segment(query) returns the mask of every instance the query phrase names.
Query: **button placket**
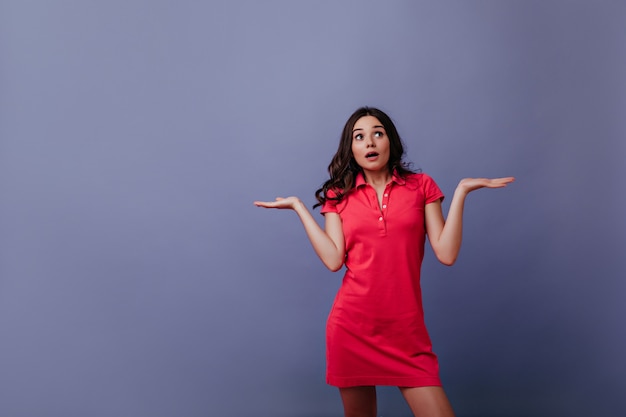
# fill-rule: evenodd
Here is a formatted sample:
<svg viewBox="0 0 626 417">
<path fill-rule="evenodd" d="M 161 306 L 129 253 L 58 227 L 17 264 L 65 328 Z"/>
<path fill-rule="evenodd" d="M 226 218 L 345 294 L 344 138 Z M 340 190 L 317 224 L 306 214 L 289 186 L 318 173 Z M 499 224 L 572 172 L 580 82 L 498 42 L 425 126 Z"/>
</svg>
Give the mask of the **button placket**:
<svg viewBox="0 0 626 417">
<path fill-rule="evenodd" d="M 380 227 L 381 233 L 386 234 L 386 221 L 385 221 L 388 203 L 388 200 L 390 192 L 390 185 L 387 186 L 383 194 L 383 198 L 379 209 L 380 217 L 379 215 L 378 220 Z M 378 204 L 378 200 L 376 203 Z"/>
<path fill-rule="evenodd" d="M 390 191 L 390 185 L 387 185 L 387 186 L 383 195 L 382 204 L 382 209 L 385 214 L 386 212 L 385 210 L 387 209 Z"/>
</svg>

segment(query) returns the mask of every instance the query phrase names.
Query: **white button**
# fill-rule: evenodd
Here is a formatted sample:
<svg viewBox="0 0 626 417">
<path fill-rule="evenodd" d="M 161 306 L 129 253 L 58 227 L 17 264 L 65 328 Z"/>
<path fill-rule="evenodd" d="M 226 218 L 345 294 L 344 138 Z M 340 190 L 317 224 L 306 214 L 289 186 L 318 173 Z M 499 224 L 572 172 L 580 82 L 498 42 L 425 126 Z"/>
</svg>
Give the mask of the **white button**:
<svg viewBox="0 0 626 417">
<path fill-rule="evenodd" d="M 382 208 L 384 209 L 388 206 L 385 205 L 383 205 Z"/>
<path fill-rule="evenodd" d="M 384 197 L 388 197 L 388 194 L 386 193 L 385 192 Z"/>
<path fill-rule="evenodd" d="M 383 219 L 382 215 L 381 218 L 380 216 L 378 220 L 380 221 L 384 220 Z"/>
</svg>

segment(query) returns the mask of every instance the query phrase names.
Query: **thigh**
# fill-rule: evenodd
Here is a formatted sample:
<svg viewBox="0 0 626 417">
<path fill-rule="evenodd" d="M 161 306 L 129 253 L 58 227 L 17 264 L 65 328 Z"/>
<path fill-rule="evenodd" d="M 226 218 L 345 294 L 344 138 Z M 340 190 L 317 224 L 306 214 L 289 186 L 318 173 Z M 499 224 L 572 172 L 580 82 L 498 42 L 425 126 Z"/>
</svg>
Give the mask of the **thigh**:
<svg viewBox="0 0 626 417">
<path fill-rule="evenodd" d="M 376 417 L 377 410 L 376 395 L 376 390 L 374 386 L 357 386 L 359 387 L 339 388 L 343 404 L 345 417 Z"/>
<path fill-rule="evenodd" d="M 400 387 L 401 392 L 408 404 L 415 417 L 454 417 L 454 412 L 442 387 L 431 386 L 433 387 L 412 387 L 408 388 Z"/>
</svg>

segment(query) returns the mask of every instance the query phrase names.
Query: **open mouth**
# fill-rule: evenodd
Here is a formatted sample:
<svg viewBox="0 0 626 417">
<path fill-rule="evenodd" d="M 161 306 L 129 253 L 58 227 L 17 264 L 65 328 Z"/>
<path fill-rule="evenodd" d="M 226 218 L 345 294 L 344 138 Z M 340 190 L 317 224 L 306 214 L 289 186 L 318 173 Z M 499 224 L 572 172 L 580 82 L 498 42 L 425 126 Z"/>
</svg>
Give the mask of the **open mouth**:
<svg viewBox="0 0 626 417">
<path fill-rule="evenodd" d="M 380 155 L 376 152 L 370 152 L 365 155 L 365 157 L 368 159 L 375 158 L 379 156 Z"/>
</svg>

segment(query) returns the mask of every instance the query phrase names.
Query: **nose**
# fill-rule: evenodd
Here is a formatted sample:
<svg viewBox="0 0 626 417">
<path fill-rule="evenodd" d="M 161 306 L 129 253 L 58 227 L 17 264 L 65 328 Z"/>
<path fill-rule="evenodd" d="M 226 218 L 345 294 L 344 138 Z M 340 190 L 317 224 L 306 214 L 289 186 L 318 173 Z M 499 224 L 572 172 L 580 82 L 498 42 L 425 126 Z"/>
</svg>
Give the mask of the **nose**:
<svg viewBox="0 0 626 417">
<path fill-rule="evenodd" d="M 375 142 L 373 136 L 374 135 L 367 135 L 366 137 L 366 141 L 367 147 L 375 147 Z"/>
</svg>

